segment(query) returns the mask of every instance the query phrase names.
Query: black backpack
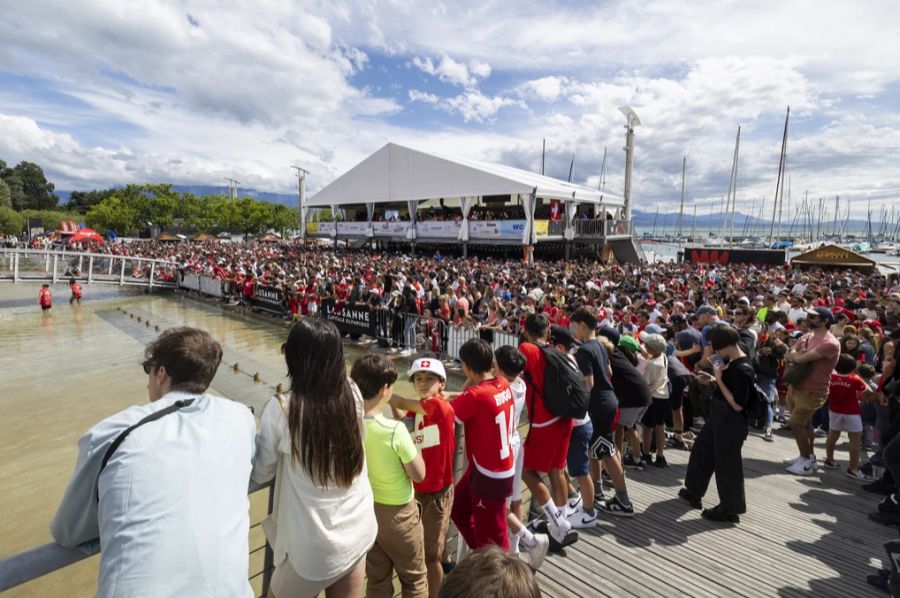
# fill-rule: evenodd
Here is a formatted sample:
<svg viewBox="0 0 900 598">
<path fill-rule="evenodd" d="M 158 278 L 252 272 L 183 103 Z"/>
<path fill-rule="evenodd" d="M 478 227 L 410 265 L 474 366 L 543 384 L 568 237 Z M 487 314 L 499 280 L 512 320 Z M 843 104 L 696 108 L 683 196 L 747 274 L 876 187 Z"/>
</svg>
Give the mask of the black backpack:
<svg viewBox="0 0 900 598">
<path fill-rule="evenodd" d="M 749 389 L 747 403 L 743 411 L 747 418 L 749 425 L 760 430 L 764 427 L 767 415 L 768 407 L 768 398 L 766 394 L 758 384 L 756 374 L 751 365 L 746 368 L 747 373 L 751 375 L 752 383 Z"/>
<path fill-rule="evenodd" d="M 554 347 L 543 345 L 538 345 L 545 358 L 546 364 L 544 370 L 544 391 L 541 399 L 548 410 L 555 415 L 566 418 L 583 418 L 587 414 L 590 394 L 583 375 L 575 362 L 566 355 Z M 533 389 L 532 399 L 538 393 L 537 388 L 527 371 L 523 376 Z"/>
<path fill-rule="evenodd" d="M 738 329 L 739 339 L 739 346 L 744 353 L 753 361 L 756 361 L 757 351 L 757 340 L 754 334 L 749 330 L 745 328 Z"/>
</svg>

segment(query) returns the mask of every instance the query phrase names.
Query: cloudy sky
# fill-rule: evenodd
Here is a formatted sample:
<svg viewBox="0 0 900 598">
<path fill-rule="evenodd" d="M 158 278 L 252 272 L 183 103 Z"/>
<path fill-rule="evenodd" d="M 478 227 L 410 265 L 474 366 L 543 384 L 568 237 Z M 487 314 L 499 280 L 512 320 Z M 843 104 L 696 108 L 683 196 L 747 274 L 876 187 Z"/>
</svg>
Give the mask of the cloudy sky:
<svg viewBox="0 0 900 598">
<path fill-rule="evenodd" d="M 644 123 L 637 130 L 635 197 L 639 209 L 677 209 L 683 155 L 687 157 L 687 199 L 703 212 L 717 207 L 727 189 L 736 128 L 742 126 L 738 208 L 748 210 L 774 195 L 785 108 L 792 107 L 788 162 L 793 202 L 805 196 L 849 199 L 860 216 L 871 198 L 874 210 L 900 196 L 900 4 L 892 0 L 755 2 L 685 0 L 518 2 L 370 0 L 313 2 L 205 0 L 80 1 L 0 0 L 0 158 L 12 163 L 25 159 L 40 163 L 60 190 L 89 189 L 145 180 L 222 186 L 224 177 L 238 178 L 246 188 L 291 193 L 296 183 L 289 165 L 300 164 L 312 172 L 308 187 L 314 192 L 388 141 L 538 170 L 542 137 L 547 139 L 547 174 L 565 178 L 574 152 L 576 182 L 597 186 L 604 148 L 609 147 L 607 190 L 622 192 L 624 120 L 616 107 L 631 105 Z"/>
</svg>

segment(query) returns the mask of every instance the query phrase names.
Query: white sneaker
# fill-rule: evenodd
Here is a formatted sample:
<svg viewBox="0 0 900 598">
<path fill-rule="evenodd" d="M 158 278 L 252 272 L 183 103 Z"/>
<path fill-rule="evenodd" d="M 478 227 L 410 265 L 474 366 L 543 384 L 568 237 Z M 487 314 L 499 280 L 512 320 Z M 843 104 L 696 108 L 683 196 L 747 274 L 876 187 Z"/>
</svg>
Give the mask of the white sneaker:
<svg viewBox="0 0 900 598">
<path fill-rule="evenodd" d="M 782 460 L 782 463 L 787 466 L 791 466 L 798 462 L 798 461 L 802 460 L 802 456 L 798 455 L 798 456 L 791 458 L 786 458 Z"/>
<path fill-rule="evenodd" d="M 788 472 L 797 475 L 813 475 L 816 471 L 816 462 L 812 459 L 800 459 L 789 467 L 787 469 Z"/>
<path fill-rule="evenodd" d="M 519 558 L 528 564 L 532 570 L 537 571 L 541 566 L 549 550 L 549 536 L 542 534 L 534 534 L 535 542 L 534 546 L 528 546 L 524 541 L 522 544 L 523 549 L 519 554 Z"/>
<path fill-rule="evenodd" d="M 582 507 L 579 507 L 569 514 L 569 515 L 566 519 L 571 525 L 572 528 L 579 529 L 587 529 L 596 527 L 597 521 L 597 513 L 589 514 L 584 511 Z"/>
<path fill-rule="evenodd" d="M 569 497 L 567 505 L 569 510 L 568 513 L 573 513 L 582 503 L 582 498 L 580 493 L 577 493 Z"/>
<path fill-rule="evenodd" d="M 562 544 L 566 538 L 567 534 L 572 530 L 572 526 L 570 522 L 560 516 L 561 517 L 551 518 L 548 524 L 548 530 L 550 534 L 558 543 Z"/>
</svg>

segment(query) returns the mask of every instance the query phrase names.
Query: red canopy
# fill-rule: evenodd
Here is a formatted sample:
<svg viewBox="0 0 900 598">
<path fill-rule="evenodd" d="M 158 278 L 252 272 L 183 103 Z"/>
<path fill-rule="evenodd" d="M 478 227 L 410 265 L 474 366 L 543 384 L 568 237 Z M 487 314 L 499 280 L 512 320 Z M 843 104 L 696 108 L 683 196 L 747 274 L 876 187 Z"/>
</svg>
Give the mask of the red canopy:
<svg viewBox="0 0 900 598">
<path fill-rule="evenodd" d="M 94 230 L 86 227 L 75 232 L 70 238 L 68 242 L 72 243 L 84 241 L 95 241 L 99 243 L 103 243 L 103 239 L 101 235 Z"/>
</svg>

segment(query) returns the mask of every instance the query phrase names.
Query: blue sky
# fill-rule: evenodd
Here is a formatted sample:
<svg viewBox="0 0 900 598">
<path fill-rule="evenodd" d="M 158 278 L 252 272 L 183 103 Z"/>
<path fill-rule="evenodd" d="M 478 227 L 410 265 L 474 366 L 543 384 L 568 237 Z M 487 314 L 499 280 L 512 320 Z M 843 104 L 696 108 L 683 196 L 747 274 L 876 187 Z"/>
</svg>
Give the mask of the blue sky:
<svg viewBox="0 0 900 598">
<path fill-rule="evenodd" d="M 574 151 L 577 182 L 597 186 L 604 146 L 609 149 L 607 190 L 621 193 L 624 132 L 617 106 L 632 105 L 644 123 L 637 130 L 635 199 L 642 210 L 673 210 L 678 202 L 682 156 L 688 159 L 687 200 L 701 211 L 715 209 L 727 188 L 736 128 L 742 126 L 738 207 L 748 211 L 773 194 L 785 107 L 793 108 L 787 159 L 793 195 L 850 199 L 859 216 L 869 196 L 876 207 L 900 196 L 900 94 L 900 41 L 895 32 L 900 5 L 886 0 L 857 3 L 826 1 L 765 2 L 653 0 L 642 2 L 538 2 L 371 0 L 320 2 L 180 0 L 135 3 L 89 0 L 80 3 L 0 0 L 0 157 L 11 164 L 24 159 L 40 163 L 60 189 L 87 189 L 147 180 L 219 186 L 227 176 L 262 191 L 291 192 L 295 186 L 290 164 L 302 164 L 312 172 L 308 185 L 313 192 L 388 142 L 537 169 L 542 137 L 548 140 L 547 174 L 565 177 Z"/>
</svg>

